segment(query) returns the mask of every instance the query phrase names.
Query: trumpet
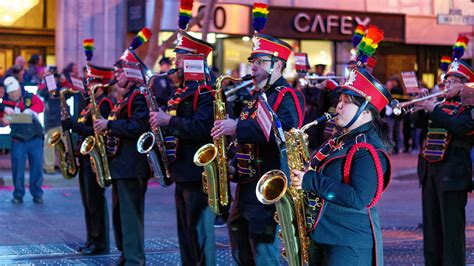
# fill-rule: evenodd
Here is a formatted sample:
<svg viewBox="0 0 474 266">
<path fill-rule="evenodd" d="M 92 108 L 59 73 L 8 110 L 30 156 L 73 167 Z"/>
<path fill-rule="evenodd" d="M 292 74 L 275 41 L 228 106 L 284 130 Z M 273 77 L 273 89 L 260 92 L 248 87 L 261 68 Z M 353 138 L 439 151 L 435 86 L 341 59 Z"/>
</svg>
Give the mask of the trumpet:
<svg viewBox="0 0 474 266">
<path fill-rule="evenodd" d="M 318 83 L 318 79 L 319 80 L 338 79 L 343 80 L 346 78 L 342 76 L 321 76 L 313 74 L 308 74 L 303 77 L 299 79 L 299 81 L 302 86 L 306 86 L 314 88 L 322 89 L 321 85 Z"/>
<path fill-rule="evenodd" d="M 401 115 L 403 113 L 410 113 L 418 111 L 422 109 L 416 107 L 415 104 L 419 102 L 420 102 L 434 98 L 440 98 L 445 96 L 447 92 L 447 89 L 442 90 L 442 91 L 425 96 L 416 98 L 409 101 L 403 102 L 401 103 L 397 101 L 399 100 L 394 100 L 391 104 L 393 109 L 393 113 L 397 116 Z M 435 103 L 436 106 L 445 102 L 445 98 L 442 98 Z"/>
</svg>

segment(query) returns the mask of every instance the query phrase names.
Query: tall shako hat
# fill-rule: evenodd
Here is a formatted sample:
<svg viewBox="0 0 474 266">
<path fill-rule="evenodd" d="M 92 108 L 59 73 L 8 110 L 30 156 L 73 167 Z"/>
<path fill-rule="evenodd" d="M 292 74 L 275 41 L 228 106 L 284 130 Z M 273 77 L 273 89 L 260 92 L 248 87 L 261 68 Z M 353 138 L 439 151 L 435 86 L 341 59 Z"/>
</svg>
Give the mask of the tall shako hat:
<svg viewBox="0 0 474 266">
<path fill-rule="evenodd" d="M 112 80 L 114 76 L 114 72 L 113 68 L 110 68 L 93 65 L 90 63 L 92 59 L 93 55 L 94 45 L 94 39 L 83 39 L 83 47 L 87 62 L 86 65 L 87 72 L 86 77 L 88 82 L 92 81 L 97 82 L 104 84 L 108 83 Z"/>
<path fill-rule="evenodd" d="M 265 86 L 269 85 L 274 69 L 275 62 L 279 59 L 284 61 L 286 63 L 292 51 L 291 46 L 287 43 L 283 41 L 266 34 L 260 33 L 264 28 L 267 21 L 268 16 L 269 12 L 267 5 L 262 3 L 254 3 L 252 12 L 253 18 L 254 35 L 252 39 L 252 51 L 250 57 L 247 59 L 250 61 L 262 56 L 270 56 L 271 60 L 271 64 L 268 72 L 269 74 Z"/>
<path fill-rule="evenodd" d="M 177 44 L 174 51 L 177 53 L 181 53 L 202 54 L 206 57 L 212 52 L 213 46 L 209 43 L 205 41 L 193 37 L 186 32 L 187 27 L 192 17 L 193 0 L 182 0 L 180 4 L 178 23 L 179 29 L 177 37 Z"/>
<path fill-rule="evenodd" d="M 463 55 L 469 41 L 467 37 L 463 36 L 459 36 L 457 40 L 453 47 L 453 52 L 452 57 L 453 61 L 450 65 L 448 70 L 445 76 L 445 78 L 451 75 L 456 76 L 467 79 L 468 82 L 474 82 L 474 75 L 472 67 L 464 61 L 460 59 Z"/>
<path fill-rule="evenodd" d="M 249 60 L 257 57 L 264 56 L 269 56 L 279 58 L 286 62 L 291 54 L 292 50 L 291 46 L 287 43 L 283 41 L 266 34 L 260 33 L 264 28 L 268 18 L 269 11 L 267 5 L 262 3 L 254 3 L 252 13 L 253 17 L 253 21 L 252 23 L 255 31 L 252 40 L 253 45 L 251 54 Z"/>
<path fill-rule="evenodd" d="M 368 58 L 374 54 L 378 46 L 378 43 L 384 38 L 384 32 L 375 26 L 370 25 L 366 32 L 366 34 L 362 39 L 357 48 L 358 53 L 357 60 L 358 66 L 351 70 L 346 81 L 342 86 L 342 92 L 351 95 L 364 98 L 364 101 L 358 110 L 356 114 L 348 124 L 343 127 L 347 128 L 350 127 L 357 119 L 370 103 L 380 112 L 384 107 L 392 101 L 392 97 L 389 91 L 374 77 L 366 70 L 363 68 L 363 64 L 367 62 Z"/>
</svg>

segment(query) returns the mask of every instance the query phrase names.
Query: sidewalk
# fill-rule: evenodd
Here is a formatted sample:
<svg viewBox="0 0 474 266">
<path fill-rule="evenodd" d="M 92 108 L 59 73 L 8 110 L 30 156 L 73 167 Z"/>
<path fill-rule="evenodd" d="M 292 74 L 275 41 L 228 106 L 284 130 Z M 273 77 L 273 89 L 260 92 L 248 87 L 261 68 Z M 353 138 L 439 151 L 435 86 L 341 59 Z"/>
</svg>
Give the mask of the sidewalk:
<svg viewBox="0 0 474 266">
<path fill-rule="evenodd" d="M 3 235 L 0 239 L 0 265 L 20 264 L 25 265 L 37 264 L 58 265 L 109 265 L 117 262 L 119 254 L 115 247 L 112 229 L 110 227 L 110 240 L 111 254 L 98 256 L 85 257 L 74 251 L 78 244 L 84 242 L 85 230 L 83 212 L 77 178 L 66 180 L 58 174 L 45 176 L 44 187 L 45 191 L 44 196 L 45 203 L 41 205 L 34 204 L 28 191 L 23 205 L 11 205 L 11 175 L 8 157 L 0 156 L 0 174 L 5 177 L 6 186 L 0 188 L 0 231 Z M 421 220 L 421 195 L 416 174 L 417 156 L 409 154 L 392 155 L 393 177 L 392 181 L 377 207 L 379 213 L 383 236 L 385 265 L 423 265 L 422 232 L 420 228 Z M 177 265 L 180 259 L 178 242 L 176 234 L 176 216 L 174 200 L 174 187 L 165 188 L 159 187 L 155 180 L 151 180 L 146 194 L 145 211 L 145 246 L 147 258 L 147 265 Z M 469 264 L 474 263 L 474 205 L 472 201 L 474 195 L 470 194 L 466 212 L 467 226 L 466 230 L 467 258 Z M 227 228 L 216 228 L 217 265 L 229 265 L 231 258 Z M 111 189 L 107 189 L 106 193 L 110 212 L 111 212 Z"/>
</svg>

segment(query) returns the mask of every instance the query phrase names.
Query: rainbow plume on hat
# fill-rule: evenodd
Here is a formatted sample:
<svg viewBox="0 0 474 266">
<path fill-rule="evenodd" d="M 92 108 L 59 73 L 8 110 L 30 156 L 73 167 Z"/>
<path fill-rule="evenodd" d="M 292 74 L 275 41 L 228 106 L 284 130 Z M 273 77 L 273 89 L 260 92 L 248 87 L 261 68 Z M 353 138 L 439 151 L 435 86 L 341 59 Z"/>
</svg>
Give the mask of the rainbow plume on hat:
<svg viewBox="0 0 474 266">
<path fill-rule="evenodd" d="M 467 45 L 469 41 L 467 37 L 465 36 L 459 36 L 456 42 L 453 46 L 453 50 L 452 57 L 453 60 L 460 59 L 464 54 L 464 52 L 467 47 Z"/>
<path fill-rule="evenodd" d="M 355 29 L 352 38 L 352 43 L 354 48 L 356 48 L 358 46 L 365 34 L 365 26 L 361 25 L 358 25 Z"/>
<path fill-rule="evenodd" d="M 148 42 L 152 34 L 150 30 L 147 28 L 143 28 L 143 29 L 139 31 L 132 41 L 129 48 L 130 50 L 134 50 L 145 43 Z"/>
<path fill-rule="evenodd" d="M 94 39 L 84 39 L 83 42 L 83 46 L 84 52 L 86 56 L 86 60 L 90 62 L 93 56 L 94 44 Z"/>
<path fill-rule="evenodd" d="M 255 31 L 259 32 L 264 28 L 267 21 L 269 11 L 267 5 L 263 3 L 255 3 L 254 2 L 252 11 L 253 21 L 253 26 Z"/>
<path fill-rule="evenodd" d="M 368 59 L 371 55 L 375 53 L 376 49 L 378 48 L 378 44 L 383 40 L 384 36 L 384 31 L 373 25 L 370 25 L 366 32 L 366 33 L 357 47 L 358 55 L 358 60 L 361 64 L 366 63 Z"/>
<path fill-rule="evenodd" d="M 448 70 L 449 66 L 450 63 L 452 62 L 451 57 L 447 56 L 442 56 L 441 60 L 440 61 L 440 69 L 444 72 L 446 72 Z"/>
<path fill-rule="evenodd" d="M 182 30 L 186 30 L 188 24 L 192 17 L 193 0 L 182 0 L 180 4 L 179 14 L 178 23 L 180 29 Z"/>
</svg>

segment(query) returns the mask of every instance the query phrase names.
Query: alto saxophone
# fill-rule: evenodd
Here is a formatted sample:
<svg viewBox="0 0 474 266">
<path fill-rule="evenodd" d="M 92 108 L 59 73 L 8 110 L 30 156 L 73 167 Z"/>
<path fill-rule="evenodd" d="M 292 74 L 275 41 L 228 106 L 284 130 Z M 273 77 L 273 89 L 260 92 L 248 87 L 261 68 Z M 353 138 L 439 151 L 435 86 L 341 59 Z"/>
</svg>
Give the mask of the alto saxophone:
<svg viewBox="0 0 474 266">
<path fill-rule="evenodd" d="M 48 144 L 52 147 L 54 147 L 59 158 L 60 165 L 60 169 L 62 176 L 66 179 L 71 179 L 75 177 L 77 173 L 78 169 L 75 153 L 70 130 L 62 130 L 62 132 L 55 132 L 50 136 L 48 140 Z M 80 92 L 69 88 L 64 88 L 60 90 L 60 94 L 59 99 L 60 99 L 61 121 L 71 118 L 68 110 L 69 108 L 66 102 L 66 94 L 74 94 Z"/>
<path fill-rule="evenodd" d="M 227 159 L 228 159 L 226 150 L 227 146 L 226 136 L 222 136 L 213 140 L 213 143 L 206 144 L 199 148 L 195 154 L 193 160 L 196 165 L 205 167 L 202 175 L 203 179 L 203 190 L 208 196 L 208 201 L 211 209 L 214 213 L 219 214 L 222 212 L 221 207 L 229 205 L 229 200 L 227 168 Z M 253 77 L 249 75 L 239 78 L 235 78 L 226 74 L 219 76 L 216 80 L 216 85 L 214 105 L 214 121 L 226 119 L 226 108 L 222 84 L 225 80 L 240 81 L 244 81 L 252 79 Z"/>
<path fill-rule="evenodd" d="M 156 127 L 147 132 L 143 133 L 139 138 L 137 142 L 137 149 L 139 153 L 147 155 L 147 159 L 153 175 L 162 187 L 167 187 L 172 184 L 168 165 L 168 161 L 163 133 L 161 127 Z M 145 96 L 148 108 L 150 112 L 154 112 L 158 110 L 158 104 L 154 96 L 150 87 L 152 82 L 149 82 L 148 85 L 142 86 L 142 94 Z M 173 69 L 166 73 L 149 77 L 149 81 L 155 77 L 169 75 L 177 71 Z M 157 155 L 154 149 L 153 149 L 156 145 L 159 155 Z"/>
<path fill-rule="evenodd" d="M 89 136 L 81 143 L 80 153 L 84 155 L 90 154 L 91 166 L 96 175 L 96 180 L 100 187 L 105 188 L 111 185 L 112 181 L 108 161 L 106 148 L 106 144 L 103 135 L 97 132 L 95 132 L 94 136 Z M 90 91 L 91 110 L 91 114 L 93 122 L 94 122 L 101 117 L 100 111 L 97 105 L 94 94 L 97 88 L 105 88 L 109 86 L 109 84 L 105 85 L 101 84 L 93 84 Z"/>
<path fill-rule="evenodd" d="M 290 266 L 303 265 L 308 262 L 309 252 L 309 238 L 306 226 L 306 208 L 304 191 L 293 186 L 289 185 L 289 178 L 282 170 L 270 170 L 261 177 L 256 186 L 256 193 L 258 200 L 264 204 L 275 204 L 277 211 L 275 215 L 275 220 L 280 224 L 281 230 L 281 236 L 285 247 L 281 255 L 286 258 Z M 325 113 L 323 116 L 304 126 L 300 129 L 293 128 L 285 134 L 288 163 L 290 170 L 294 169 L 304 171 L 311 158 L 308 149 L 308 136 L 305 132 L 308 128 L 333 118 L 336 114 Z M 321 203 L 318 197 L 316 201 L 317 208 L 321 208 Z"/>
</svg>

